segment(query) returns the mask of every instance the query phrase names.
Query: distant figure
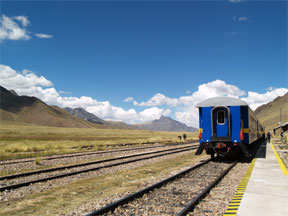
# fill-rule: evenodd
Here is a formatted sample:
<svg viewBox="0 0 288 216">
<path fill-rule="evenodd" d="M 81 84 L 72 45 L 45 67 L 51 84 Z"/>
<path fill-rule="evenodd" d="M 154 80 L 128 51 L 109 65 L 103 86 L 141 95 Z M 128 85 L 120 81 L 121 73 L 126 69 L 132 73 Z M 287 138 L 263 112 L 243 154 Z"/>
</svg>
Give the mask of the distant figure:
<svg viewBox="0 0 288 216">
<path fill-rule="evenodd" d="M 180 136 L 178 136 L 178 137 L 181 142 L 182 137 Z"/>
<path fill-rule="evenodd" d="M 186 141 L 187 135 L 185 134 L 183 134 L 183 140 Z"/>
<path fill-rule="evenodd" d="M 270 140 L 271 136 L 269 131 L 267 134 L 267 140 L 270 144 Z"/>
<path fill-rule="evenodd" d="M 284 143 L 283 134 L 283 129 L 281 129 L 281 135 L 280 133 L 281 139 L 281 143 L 283 144 Z"/>
</svg>

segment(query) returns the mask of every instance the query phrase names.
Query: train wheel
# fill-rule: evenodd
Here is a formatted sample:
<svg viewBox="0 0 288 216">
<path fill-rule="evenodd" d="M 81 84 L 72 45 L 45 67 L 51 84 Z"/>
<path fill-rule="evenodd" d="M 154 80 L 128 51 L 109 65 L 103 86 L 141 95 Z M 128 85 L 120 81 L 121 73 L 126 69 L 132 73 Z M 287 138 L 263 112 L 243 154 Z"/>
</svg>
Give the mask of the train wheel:
<svg viewBox="0 0 288 216">
<path fill-rule="evenodd" d="M 215 154 L 213 153 L 211 153 L 210 156 L 212 160 L 215 158 Z"/>
</svg>

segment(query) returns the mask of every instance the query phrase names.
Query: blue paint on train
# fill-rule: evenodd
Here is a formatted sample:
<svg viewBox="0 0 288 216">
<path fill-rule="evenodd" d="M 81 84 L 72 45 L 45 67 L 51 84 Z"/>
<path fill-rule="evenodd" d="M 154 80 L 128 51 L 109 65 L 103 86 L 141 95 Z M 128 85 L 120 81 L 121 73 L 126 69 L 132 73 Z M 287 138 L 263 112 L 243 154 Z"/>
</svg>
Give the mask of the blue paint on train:
<svg viewBox="0 0 288 216">
<path fill-rule="evenodd" d="M 236 139 L 236 142 L 240 142 L 241 141 L 240 138 L 241 123 L 240 107 L 238 106 L 231 106 L 227 108 L 229 108 L 231 113 L 230 118 L 231 116 L 231 123 L 232 133 L 231 140 L 233 143 Z"/>
<path fill-rule="evenodd" d="M 244 126 L 243 124 L 243 128 L 245 128 L 249 129 L 249 107 L 247 106 L 242 106 L 241 109 L 241 120 L 243 120 Z M 244 134 L 244 138 L 243 143 L 245 143 L 247 146 L 249 143 L 249 133 L 242 133 Z"/>
<path fill-rule="evenodd" d="M 211 107 L 204 107 L 200 109 L 199 108 L 200 116 L 200 122 L 199 120 L 200 126 L 200 130 L 202 127 L 202 137 L 201 142 L 210 142 L 211 138 L 212 131 L 211 126 L 211 118 L 205 118 L 206 116 L 210 116 L 211 111 Z"/>
</svg>

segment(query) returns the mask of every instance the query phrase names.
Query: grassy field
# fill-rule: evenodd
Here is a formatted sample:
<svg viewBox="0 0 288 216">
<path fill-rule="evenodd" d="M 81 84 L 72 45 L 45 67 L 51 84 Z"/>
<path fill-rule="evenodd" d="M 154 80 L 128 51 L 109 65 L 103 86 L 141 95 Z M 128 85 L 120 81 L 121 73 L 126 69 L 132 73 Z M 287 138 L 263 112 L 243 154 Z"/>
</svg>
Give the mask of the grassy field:
<svg viewBox="0 0 288 216">
<path fill-rule="evenodd" d="M 149 142 L 158 142 L 162 143 L 171 142 L 180 142 L 177 138 L 179 135 L 183 135 L 184 132 L 162 132 L 138 130 L 105 129 L 87 128 L 78 128 L 50 127 L 19 124 L 1 122 L 0 129 L 0 160 L 33 157 L 38 157 L 50 155 L 67 153 L 91 150 L 102 150 L 128 144 L 140 145 Z M 197 139 L 197 134 L 195 133 L 187 133 L 187 140 Z"/>
<path fill-rule="evenodd" d="M 99 203 L 99 200 L 111 197 L 115 194 L 121 194 L 130 191 L 131 193 L 148 186 L 145 182 L 149 181 L 152 178 L 165 178 L 169 176 L 171 172 L 178 173 L 181 167 L 191 166 L 201 159 L 207 159 L 207 156 L 203 154 L 197 156 L 190 152 L 189 154 L 178 156 L 170 160 L 165 160 L 157 162 L 152 166 L 150 164 L 127 170 L 120 170 L 114 173 L 107 174 L 94 177 L 69 183 L 68 185 L 58 187 L 42 191 L 24 197 L 17 198 L 12 201 L 3 201 L 0 211 L 0 215 L 15 215 L 19 216 L 26 215 L 62 215 L 67 214 L 75 209 L 79 208 L 82 204 L 89 203 Z"/>
</svg>

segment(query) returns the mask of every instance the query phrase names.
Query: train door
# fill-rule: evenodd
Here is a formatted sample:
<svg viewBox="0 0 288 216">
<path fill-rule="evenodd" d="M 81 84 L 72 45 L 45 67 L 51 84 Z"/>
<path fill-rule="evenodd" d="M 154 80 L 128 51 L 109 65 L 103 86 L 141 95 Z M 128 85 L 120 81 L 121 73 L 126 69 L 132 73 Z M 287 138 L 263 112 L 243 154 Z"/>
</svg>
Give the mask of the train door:
<svg viewBox="0 0 288 216">
<path fill-rule="evenodd" d="M 214 138 L 219 137 L 230 137 L 230 129 L 229 131 L 230 120 L 229 118 L 230 114 L 229 109 L 226 107 L 214 107 L 216 108 L 212 109 L 212 120 L 213 132 L 213 136 Z"/>
</svg>

